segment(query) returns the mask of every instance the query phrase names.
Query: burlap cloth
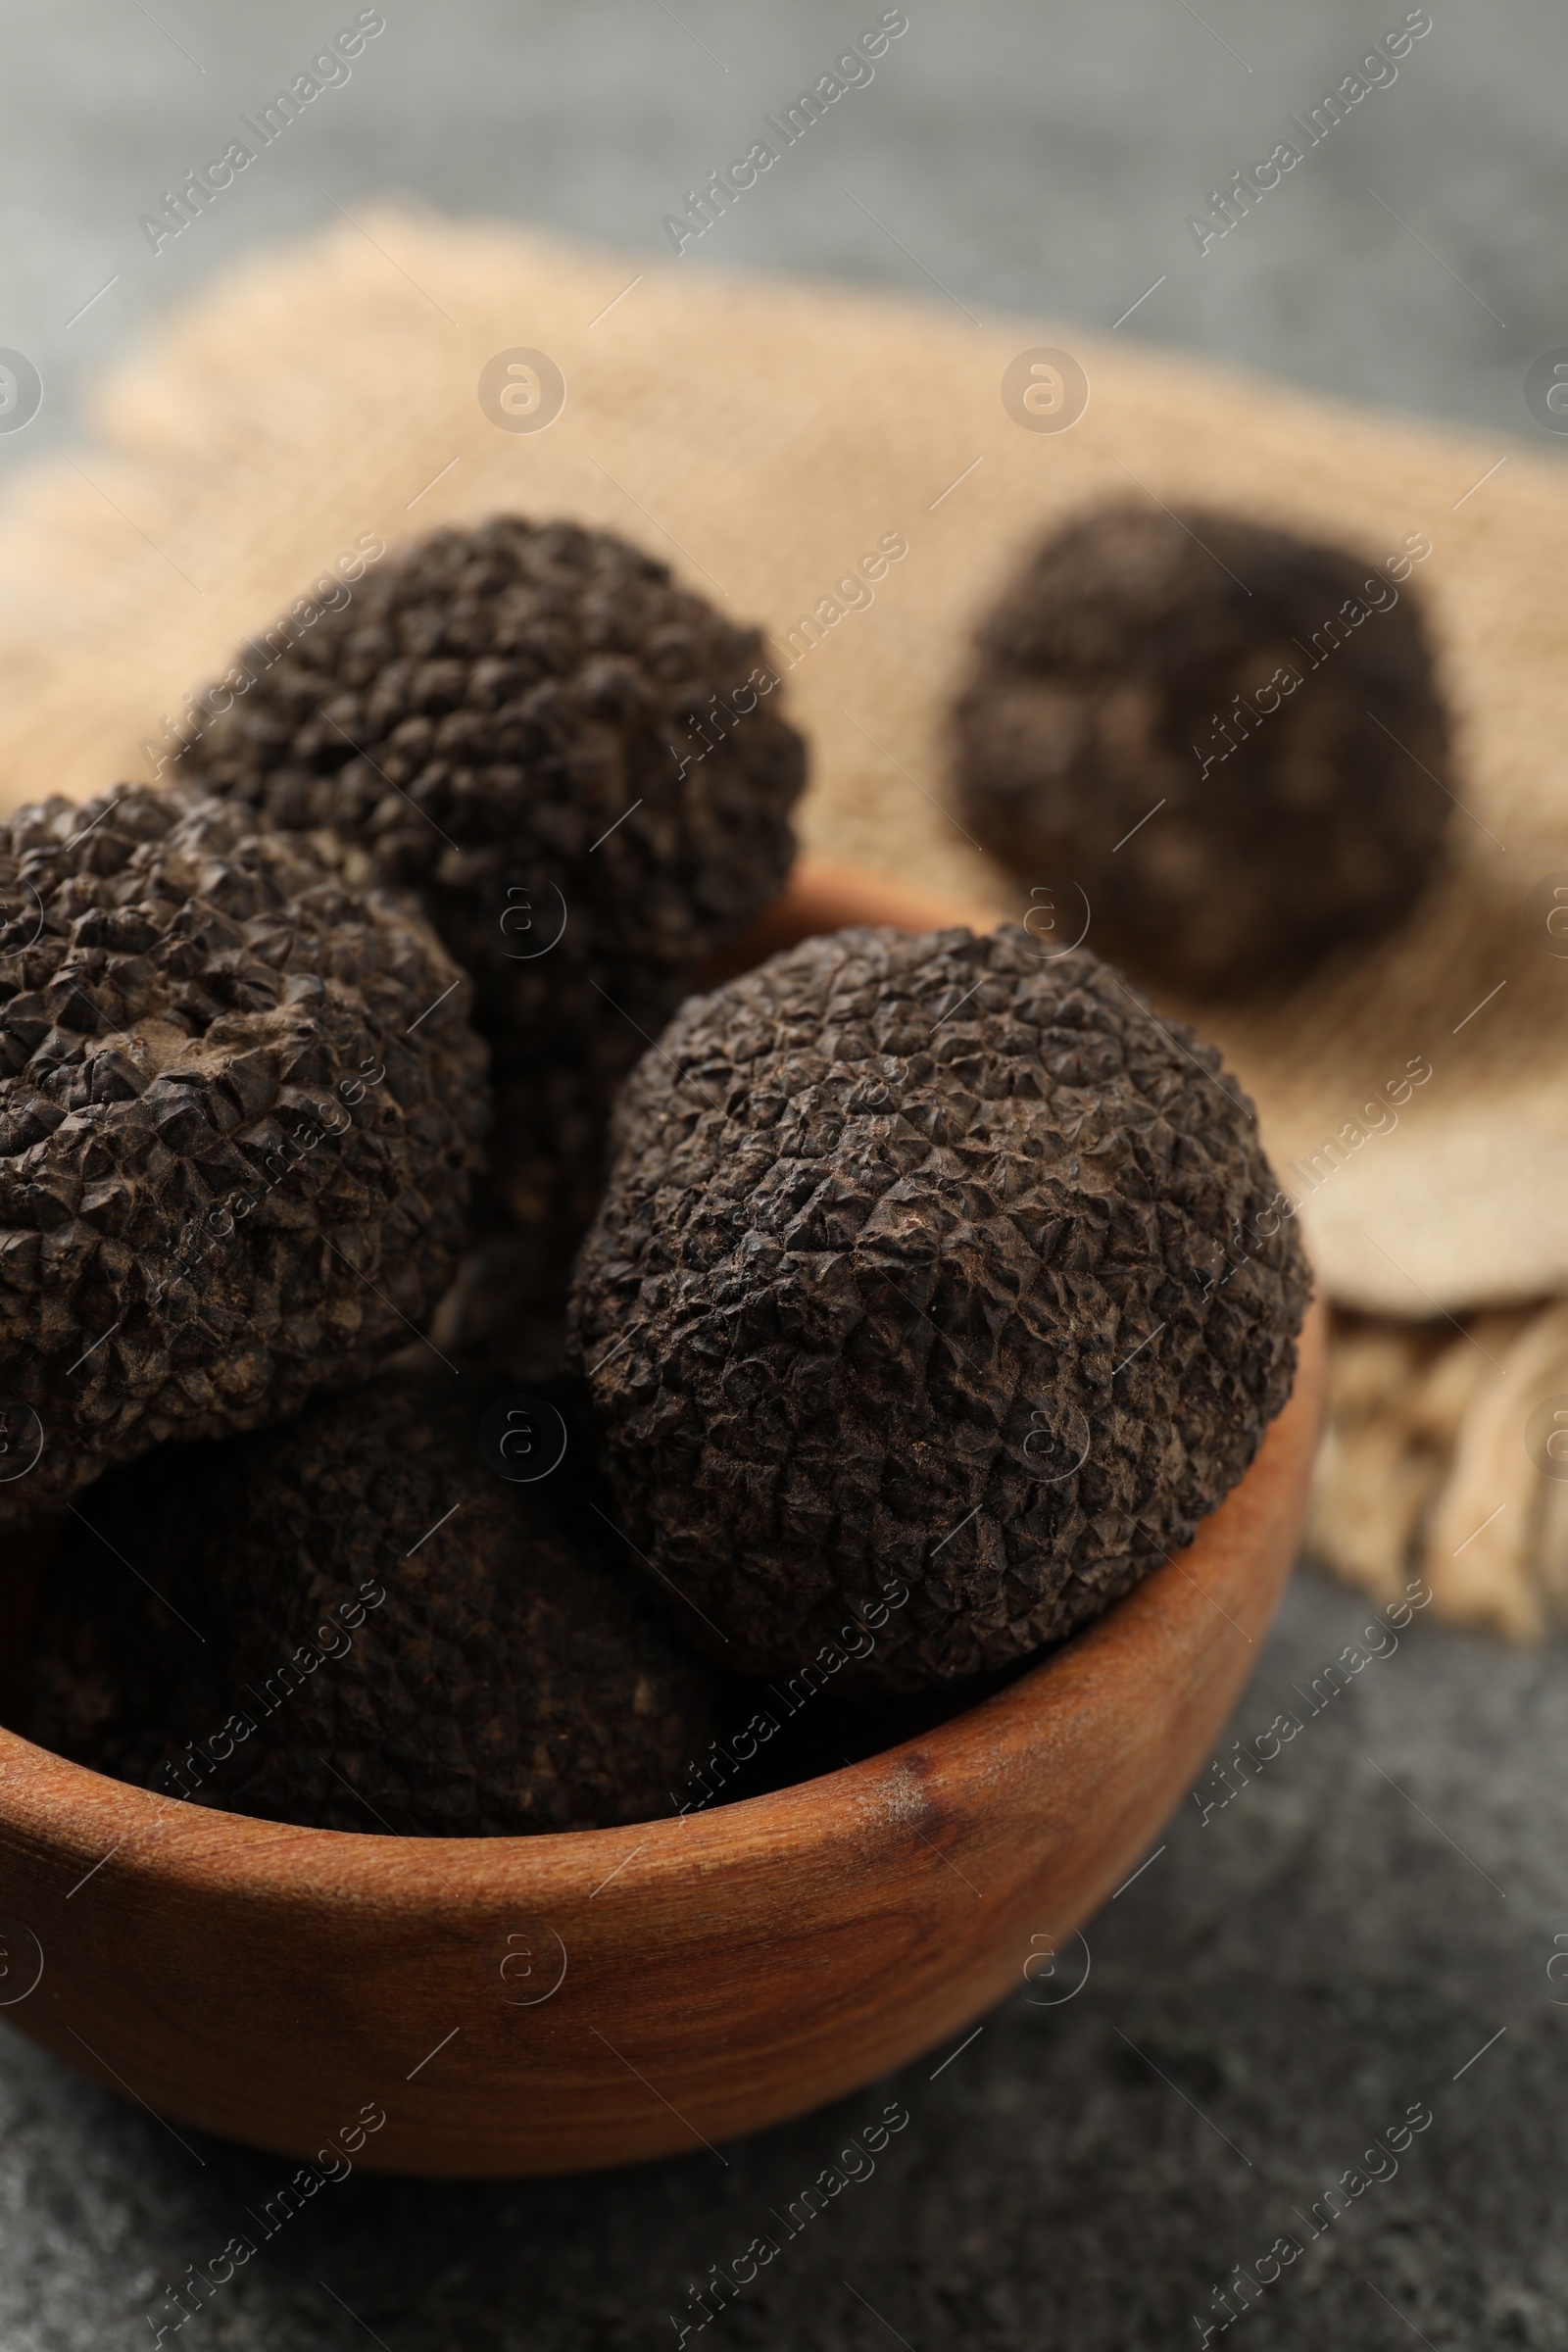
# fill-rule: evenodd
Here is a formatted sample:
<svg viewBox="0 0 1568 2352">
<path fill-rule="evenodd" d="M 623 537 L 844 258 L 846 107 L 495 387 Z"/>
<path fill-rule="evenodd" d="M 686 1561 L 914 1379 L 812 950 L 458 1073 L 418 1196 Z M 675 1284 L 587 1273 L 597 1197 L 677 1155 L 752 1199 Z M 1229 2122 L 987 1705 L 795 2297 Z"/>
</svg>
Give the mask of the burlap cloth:
<svg viewBox="0 0 1568 2352">
<path fill-rule="evenodd" d="M 1419 1561 L 1447 1611 L 1529 1636 L 1553 1612 L 1568 1519 L 1530 1416 L 1567 1382 L 1568 1105 L 1558 1048 L 1568 978 L 1530 894 L 1568 860 L 1560 741 L 1568 625 L 1568 474 L 1521 449 L 1381 419 L 1136 345 L 869 295 L 585 252 L 493 224 L 455 226 L 384 209 L 234 272 L 105 384 L 86 446 L 18 470 L 0 515 L 0 723 L 8 803 L 145 775 L 181 700 L 365 532 L 392 540 L 499 508 L 577 516 L 630 535 L 774 638 L 794 712 L 815 747 L 803 831 L 808 848 L 960 895 L 993 913 L 1024 903 L 948 816 L 943 719 L 972 623 L 1024 539 L 1076 505 L 1106 496 L 1204 502 L 1346 541 L 1379 564 L 1420 534 L 1433 551 L 1413 571 L 1435 624 L 1459 743 L 1451 870 L 1396 940 L 1325 972 L 1283 1004 L 1196 1012 L 1250 1086 L 1340 1322 L 1336 1405 L 1313 1531 L 1318 1548 L 1357 1584 L 1388 1592 Z M 1003 403 L 1003 373 L 1022 351 L 1064 344 L 1088 371 L 1090 405 L 1070 431 L 1026 430 Z M 518 346 L 547 353 L 566 379 L 565 407 L 547 431 L 500 430 L 477 397 L 485 363 Z M 858 605 L 834 590 L 862 556 L 895 539 L 907 544 Z M 1413 1066 L 1431 1074 L 1393 1107 L 1386 1089 Z"/>
</svg>

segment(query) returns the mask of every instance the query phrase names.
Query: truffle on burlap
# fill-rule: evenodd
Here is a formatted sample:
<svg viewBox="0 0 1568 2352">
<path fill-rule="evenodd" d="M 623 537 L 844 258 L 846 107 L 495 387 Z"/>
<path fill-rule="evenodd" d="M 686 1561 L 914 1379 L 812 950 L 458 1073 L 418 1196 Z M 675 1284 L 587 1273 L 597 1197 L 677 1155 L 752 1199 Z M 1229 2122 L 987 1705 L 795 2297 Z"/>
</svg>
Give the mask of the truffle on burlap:
<svg viewBox="0 0 1568 2352">
<path fill-rule="evenodd" d="M 978 630 L 972 669 L 953 714 L 962 818 L 1003 862 L 1032 881 L 1076 885 L 1089 904 L 1091 942 L 1143 976 L 1204 994 L 1297 981 L 1337 946 L 1389 933 L 1408 914 L 1435 869 L 1449 820 L 1448 725 L 1406 553 L 1393 558 L 1394 574 L 1348 551 L 1226 513 L 1114 503 L 1087 510 L 1035 546 Z"/>
</svg>

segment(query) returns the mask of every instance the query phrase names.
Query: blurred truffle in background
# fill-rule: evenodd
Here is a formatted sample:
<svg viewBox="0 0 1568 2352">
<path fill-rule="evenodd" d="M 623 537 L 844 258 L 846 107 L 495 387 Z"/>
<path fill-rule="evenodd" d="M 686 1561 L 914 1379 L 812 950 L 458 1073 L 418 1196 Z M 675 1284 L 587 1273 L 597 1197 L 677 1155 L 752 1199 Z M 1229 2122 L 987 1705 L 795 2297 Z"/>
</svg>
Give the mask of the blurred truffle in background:
<svg viewBox="0 0 1568 2352">
<path fill-rule="evenodd" d="M 1439 864 L 1449 809 L 1449 727 L 1410 572 L 1431 547 L 1417 533 L 1381 561 L 1199 507 L 1174 514 L 1115 503 L 1085 512 L 1031 551 L 979 629 L 973 664 L 953 715 L 960 816 L 987 849 L 1021 877 L 1076 884 L 1090 903 L 1090 944 L 1146 979 L 1203 997 L 1291 985 L 1343 944 L 1370 942 L 1398 926 Z"/>
</svg>

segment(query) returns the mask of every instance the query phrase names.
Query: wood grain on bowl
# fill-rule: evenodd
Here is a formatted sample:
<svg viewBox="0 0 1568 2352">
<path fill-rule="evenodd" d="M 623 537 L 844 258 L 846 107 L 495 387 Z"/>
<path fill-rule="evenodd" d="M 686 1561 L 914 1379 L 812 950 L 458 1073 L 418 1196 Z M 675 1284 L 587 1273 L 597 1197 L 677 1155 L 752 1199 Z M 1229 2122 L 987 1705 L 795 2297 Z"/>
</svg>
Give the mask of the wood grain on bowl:
<svg viewBox="0 0 1568 2352">
<path fill-rule="evenodd" d="M 704 2147 L 808 2110 L 956 2036 L 1023 1978 L 1038 1937 L 1064 1938 L 1129 1875 L 1201 1765 L 1250 1669 L 1291 1565 L 1321 1422 L 1326 1346 L 1317 1308 L 1303 1337 L 1297 1387 L 1248 1476 L 1195 1540 L 1102 1620 L 996 1697 L 886 1754 L 770 1796 L 626 1829 L 522 1838 L 422 1840 L 288 1829 L 161 1799 L 64 1762 L 7 1731 L 0 1742 L 0 2018 L 168 2117 L 331 2168 L 334 2145 L 372 2169 L 473 2176 L 578 2170 Z"/>
</svg>

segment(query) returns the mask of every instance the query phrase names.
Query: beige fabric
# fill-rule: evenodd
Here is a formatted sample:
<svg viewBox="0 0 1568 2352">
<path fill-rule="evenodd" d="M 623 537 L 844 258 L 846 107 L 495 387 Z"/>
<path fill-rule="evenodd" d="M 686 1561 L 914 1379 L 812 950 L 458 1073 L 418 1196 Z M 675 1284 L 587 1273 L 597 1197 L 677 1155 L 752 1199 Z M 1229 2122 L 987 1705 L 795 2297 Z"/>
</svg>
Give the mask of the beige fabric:
<svg viewBox="0 0 1568 2352">
<path fill-rule="evenodd" d="M 1478 1384 L 1451 1327 L 1400 1337 L 1399 1320 L 1520 1306 L 1568 1289 L 1568 1090 L 1558 1076 L 1568 970 L 1525 925 L 1531 885 L 1568 861 L 1568 811 L 1558 752 L 1568 629 L 1568 475 L 1525 449 L 1372 417 L 1136 345 L 871 296 L 570 250 L 509 228 L 370 212 L 322 238 L 236 270 L 105 387 L 91 444 L 17 477 L 0 518 L 0 783 L 9 802 L 150 772 L 139 747 L 232 652 L 364 532 L 393 539 L 498 508 L 574 514 L 631 534 L 771 634 L 817 760 L 804 826 L 810 847 L 1004 907 L 1019 903 L 945 813 L 942 719 L 972 625 L 1021 543 L 1051 519 L 1105 494 L 1215 503 L 1345 540 L 1378 563 L 1420 534 L 1433 551 L 1416 568 L 1440 640 L 1461 753 L 1452 871 L 1399 938 L 1314 980 L 1286 1004 L 1199 1014 L 1253 1090 L 1330 1295 L 1390 1324 L 1346 1341 L 1341 1372 L 1372 1400 L 1330 1448 L 1324 1541 L 1345 1567 L 1377 1584 L 1401 1541 L 1437 1547 L 1506 1487 L 1505 1535 L 1458 1553 L 1443 1587 L 1452 1605 L 1528 1633 L 1544 1608 L 1532 1561 L 1553 1513 L 1526 1502 L 1519 1412 L 1557 1356 L 1559 1323 Z M 1030 346 L 1061 343 L 1079 357 L 1092 386 L 1087 414 L 1063 434 L 1025 431 L 1002 404 L 1003 369 Z M 519 345 L 549 352 L 567 381 L 565 409 L 547 432 L 501 431 L 480 409 L 477 378 L 492 355 Z M 819 642 L 792 655 L 788 634 L 880 540 L 906 541 L 865 606 L 825 623 Z M 1363 1112 L 1370 1093 L 1422 1063 L 1432 1074 L 1395 1112 Z M 1375 1457 L 1381 1464 L 1365 1523 L 1333 1491 Z"/>
<path fill-rule="evenodd" d="M 1534 1310 L 1493 1312 L 1458 1323 L 1399 1326 L 1386 1319 L 1339 1320 L 1332 1356 L 1330 1425 L 1318 1466 L 1307 1545 L 1348 1581 L 1381 1599 L 1396 1597 L 1409 1569 L 1419 1569 L 1431 1587 L 1440 1615 L 1532 1641 L 1568 1619 L 1568 1458 L 1558 1461 L 1530 1426 L 1542 1407 L 1560 1401 L 1568 1425 L 1568 1302 L 1559 1300 Z"/>
</svg>

